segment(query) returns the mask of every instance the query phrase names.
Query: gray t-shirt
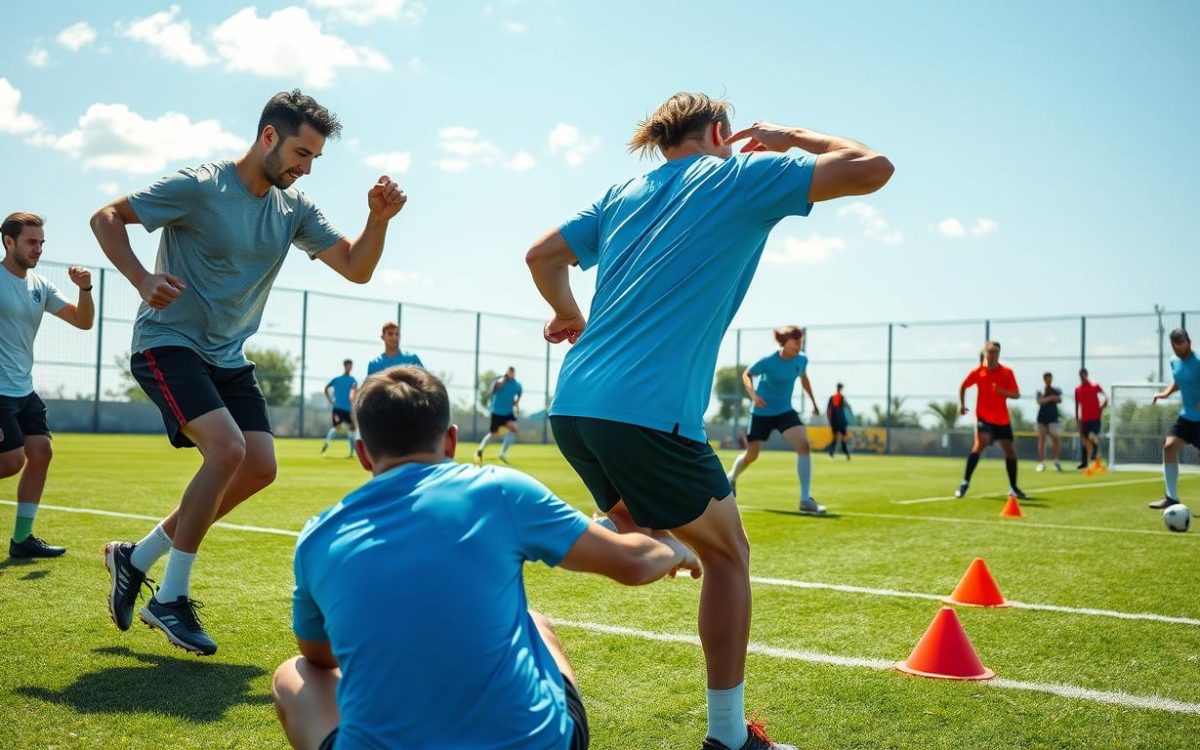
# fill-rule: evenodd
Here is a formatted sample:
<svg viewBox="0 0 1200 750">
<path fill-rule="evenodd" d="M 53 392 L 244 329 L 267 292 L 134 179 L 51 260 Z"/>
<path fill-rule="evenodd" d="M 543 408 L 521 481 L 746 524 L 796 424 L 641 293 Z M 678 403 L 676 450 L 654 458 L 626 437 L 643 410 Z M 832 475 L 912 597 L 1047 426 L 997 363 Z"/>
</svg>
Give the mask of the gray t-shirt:
<svg viewBox="0 0 1200 750">
<path fill-rule="evenodd" d="M 283 190 L 272 187 L 264 197 L 256 197 L 244 186 L 231 160 L 181 170 L 127 197 L 130 205 L 148 232 L 163 228 L 154 271 L 178 276 L 187 286 L 178 299 L 161 311 L 142 304 L 133 327 L 132 351 L 141 352 L 153 347 L 180 346 L 192 349 L 213 366 L 231 368 L 246 365 L 242 344 L 258 330 L 270 289 L 283 263 L 290 244 L 295 244 L 312 258 L 343 238 L 308 197 L 294 187 Z"/>
<path fill-rule="evenodd" d="M 23 280 L 0 265 L 0 396 L 20 398 L 33 392 L 32 371 L 35 338 L 44 312 L 57 313 L 69 302 L 49 280 L 29 270 Z"/>
</svg>

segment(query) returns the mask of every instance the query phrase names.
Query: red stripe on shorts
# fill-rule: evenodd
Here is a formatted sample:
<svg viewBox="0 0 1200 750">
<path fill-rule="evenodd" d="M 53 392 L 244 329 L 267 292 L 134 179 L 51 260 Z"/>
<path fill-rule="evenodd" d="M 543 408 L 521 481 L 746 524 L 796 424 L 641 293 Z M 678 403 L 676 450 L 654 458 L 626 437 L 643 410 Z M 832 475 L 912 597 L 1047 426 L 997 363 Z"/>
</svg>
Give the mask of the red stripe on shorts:
<svg viewBox="0 0 1200 750">
<path fill-rule="evenodd" d="M 148 363 L 162 393 L 177 422 L 182 426 L 187 424 L 187 420 L 184 416 L 166 382 L 164 374 L 159 368 L 151 350 L 143 351 Z"/>
</svg>

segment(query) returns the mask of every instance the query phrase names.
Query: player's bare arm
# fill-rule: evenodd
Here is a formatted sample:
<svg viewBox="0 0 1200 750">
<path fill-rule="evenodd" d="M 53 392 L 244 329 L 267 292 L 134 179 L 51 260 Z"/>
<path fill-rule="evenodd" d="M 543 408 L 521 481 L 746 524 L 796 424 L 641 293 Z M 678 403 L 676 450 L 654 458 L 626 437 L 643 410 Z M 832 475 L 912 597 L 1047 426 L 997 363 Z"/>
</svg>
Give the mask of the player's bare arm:
<svg viewBox="0 0 1200 750">
<path fill-rule="evenodd" d="M 121 274 L 132 284 L 146 304 L 155 309 L 163 309 L 176 300 L 187 287 L 184 281 L 170 274 L 152 274 L 141 264 L 131 248 L 127 225 L 142 223 L 126 198 L 121 198 L 99 209 L 92 217 L 90 223 L 93 232 L 103 252 Z"/>
<path fill-rule="evenodd" d="M 383 252 L 387 229 L 390 222 L 403 208 L 407 201 L 407 196 L 397 183 L 384 174 L 368 192 L 368 217 L 364 231 L 352 242 L 344 239 L 319 253 L 316 257 L 351 282 L 365 284 L 370 280 Z"/>
<path fill-rule="evenodd" d="M 538 291 L 551 307 L 555 315 L 544 327 L 544 337 L 551 343 L 569 342 L 574 344 L 585 327 L 585 321 L 572 292 L 569 281 L 569 268 L 579 261 L 565 239 L 558 230 L 552 230 L 535 242 L 526 255 L 526 261 Z"/>
<path fill-rule="evenodd" d="M 94 301 L 91 294 L 92 288 L 92 278 L 90 270 L 79 266 L 71 266 L 68 270 L 69 279 L 80 289 L 77 304 L 67 304 L 54 315 L 81 330 L 90 330 L 94 321 Z"/>
</svg>

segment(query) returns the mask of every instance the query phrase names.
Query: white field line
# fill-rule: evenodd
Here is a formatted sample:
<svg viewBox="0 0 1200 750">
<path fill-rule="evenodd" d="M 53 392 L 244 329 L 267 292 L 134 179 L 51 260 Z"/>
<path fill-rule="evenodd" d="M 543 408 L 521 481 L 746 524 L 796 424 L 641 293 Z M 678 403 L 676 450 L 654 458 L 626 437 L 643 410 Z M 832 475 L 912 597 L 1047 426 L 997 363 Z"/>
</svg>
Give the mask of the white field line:
<svg viewBox="0 0 1200 750">
<path fill-rule="evenodd" d="M 1162 482 L 1162 477 L 1147 477 L 1149 478 L 1086 483 L 1071 485 L 1055 486 L 1031 490 L 1034 499 L 1040 495 L 1055 492 L 1104 487 L 1122 486 L 1146 483 Z M 898 505 L 907 505 L 948 501 L 957 499 L 952 495 L 903 500 L 890 501 Z M 976 498 L 1001 498 L 1007 496 L 1007 492 L 990 492 L 972 496 Z"/>
<path fill-rule="evenodd" d="M 995 688 L 1040 692 L 1070 699 L 1173 713 L 1200 715 L 1200 705 L 1157 696 L 1143 696 L 1120 692 L 1101 691 L 1072 685 L 1030 682 L 999 678 L 978 684 Z M 896 663 L 888 660 L 825 654 L 819 652 L 772 647 L 751 642 L 748 646 L 748 653 L 776 658 L 826 665 L 884 670 L 891 670 Z M 698 636 L 660 633 L 604 624 L 550 618 L 556 627 L 578 629 L 601 634 L 637 638 L 644 640 L 700 646 Z"/>
<path fill-rule="evenodd" d="M 63 506 L 41 503 L 39 508 L 74 513 L 133 519 L 155 521 L 161 521 L 164 517 L 158 516 L 93 509 Z M 236 524 L 217 521 L 213 527 L 233 530 L 295 537 L 299 537 L 299 531 L 283 529 Z M 0 500 L 0 504 L 13 506 L 17 504 L 13 501 Z"/>
</svg>

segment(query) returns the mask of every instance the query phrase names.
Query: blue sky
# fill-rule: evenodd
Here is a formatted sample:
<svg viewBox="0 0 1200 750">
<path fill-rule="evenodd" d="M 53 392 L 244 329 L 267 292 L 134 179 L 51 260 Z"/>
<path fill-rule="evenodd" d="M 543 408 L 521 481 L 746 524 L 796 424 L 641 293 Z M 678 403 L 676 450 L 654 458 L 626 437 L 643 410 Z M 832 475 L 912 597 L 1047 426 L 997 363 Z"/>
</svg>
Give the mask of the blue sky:
<svg viewBox="0 0 1200 750">
<path fill-rule="evenodd" d="M 356 234 L 365 219 L 365 192 L 384 170 L 407 189 L 411 201 L 393 225 L 377 278 L 363 291 L 295 252 L 280 276 L 281 285 L 531 315 L 545 312 L 521 259 L 530 242 L 617 182 L 654 166 L 625 153 L 634 123 L 676 90 L 701 90 L 733 100 L 736 126 L 763 119 L 854 137 L 891 156 L 898 171 L 878 195 L 820 205 L 809 218 L 780 223 L 736 324 L 761 325 L 1149 310 L 1153 304 L 1198 308 L 1194 282 L 1200 163 L 1200 55 L 1192 37 L 1200 24 L 1200 4 L 1189 2 L 844 3 L 837 6 L 763 2 L 749 15 L 724 2 L 576 3 L 539 0 L 417 3 L 410 0 L 295 0 L 169 4 L 26 3 L 10 11 L 0 58 L 0 143 L 5 165 L 0 207 L 47 215 L 47 259 L 94 264 L 104 261 L 86 225 L 96 207 L 177 167 L 236 155 L 251 138 L 264 100 L 280 88 L 302 87 L 340 115 L 346 130 L 300 185 L 346 233 Z M 157 239 L 137 231 L 134 246 L 149 265 Z M 586 291 L 595 279 L 589 272 L 574 279 Z"/>
</svg>

